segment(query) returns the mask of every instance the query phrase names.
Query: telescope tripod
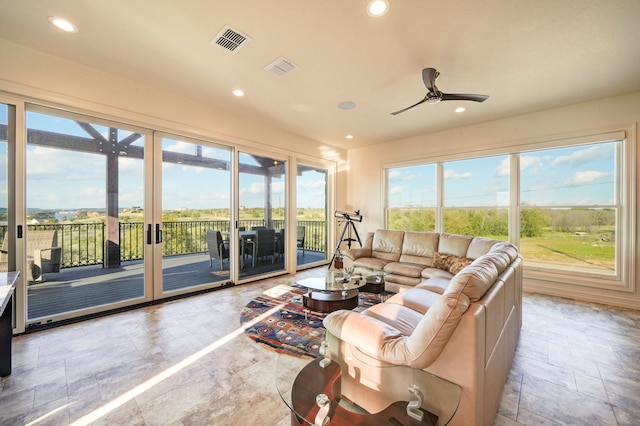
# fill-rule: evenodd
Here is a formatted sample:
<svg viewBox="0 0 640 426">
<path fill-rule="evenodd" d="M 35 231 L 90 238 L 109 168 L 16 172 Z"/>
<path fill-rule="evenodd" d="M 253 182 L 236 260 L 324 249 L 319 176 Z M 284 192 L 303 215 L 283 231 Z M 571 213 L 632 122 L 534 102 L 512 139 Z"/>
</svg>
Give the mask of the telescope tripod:
<svg viewBox="0 0 640 426">
<path fill-rule="evenodd" d="M 329 270 L 333 264 L 333 263 L 341 245 L 343 242 L 347 242 L 347 246 L 350 250 L 352 242 L 357 241 L 362 248 L 362 243 L 354 223 L 350 218 L 345 221 L 345 225 L 340 236 L 340 239 L 336 246 L 330 263 L 329 264 Z M 353 238 L 352 231 L 355 235 L 356 238 Z M 347 235 L 345 239 L 345 234 Z"/>
</svg>

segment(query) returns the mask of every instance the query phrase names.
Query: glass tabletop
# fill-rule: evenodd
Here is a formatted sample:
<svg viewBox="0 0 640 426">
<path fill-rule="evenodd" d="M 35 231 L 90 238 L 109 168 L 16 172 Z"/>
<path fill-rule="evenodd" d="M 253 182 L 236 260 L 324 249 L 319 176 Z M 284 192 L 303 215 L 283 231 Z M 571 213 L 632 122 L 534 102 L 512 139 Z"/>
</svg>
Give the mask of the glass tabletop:
<svg viewBox="0 0 640 426">
<path fill-rule="evenodd" d="M 308 356 L 296 357 L 284 353 L 279 355 L 276 368 L 276 385 L 281 398 L 302 424 L 322 424 L 322 416 L 328 416 L 335 420 L 333 424 L 354 424 L 351 422 L 366 421 L 361 424 L 379 424 L 379 417 L 392 416 L 397 419 L 399 415 L 411 416 L 407 411 L 408 405 L 422 407 L 423 420 L 416 424 L 429 425 L 447 425 L 457 411 L 461 395 L 461 386 L 422 370 L 403 366 L 392 366 L 379 368 L 380 385 L 389 400 L 389 406 L 380 412 L 371 414 L 352 402 L 342 398 L 340 381 L 344 370 L 338 362 L 332 360 L 327 362 L 323 356 L 316 357 Z M 332 423 L 330 419 L 328 426 Z"/>
<path fill-rule="evenodd" d="M 296 282 L 297 284 L 310 289 L 325 291 L 335 291 L 350 290 L 359 288 L 370 282 L 375 282 L 379 283 L 383 281 L 384 277 L 387 273 L 382 270 L 362 267 L 353 267 L 349 268 L 333 269 L 328 271 L 325 277 L 306 278 Z"/>
</svg>

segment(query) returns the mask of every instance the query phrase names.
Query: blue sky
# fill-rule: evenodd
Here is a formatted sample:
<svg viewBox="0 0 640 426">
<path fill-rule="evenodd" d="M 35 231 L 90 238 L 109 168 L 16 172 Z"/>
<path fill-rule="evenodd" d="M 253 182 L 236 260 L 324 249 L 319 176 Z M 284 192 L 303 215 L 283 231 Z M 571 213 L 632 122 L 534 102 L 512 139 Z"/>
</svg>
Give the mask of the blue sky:
<svg viewBox="0 0 640 426">
<path fill-rule="evenodd" d="M 30 208 L 69 210 L 81 208 L 104 208 L 106 195 L 106 159 L 104 155 L 90 154 L 31 145 L 27 149 L 27 203 Z M 164 210 L 219 208 L 230 208 L 230 172 L 177 164 L 163 163 L 162 172 L 162 201 Z M 119 204 L 121 208 L 137 206 L 143 207 L 144 191 L 143 160 L 124 156 L 119 156 Z M 324 207 L 325 174 L 311 171 L 298 176 L 298 201 L 300 208 Z M 43 130 L 83 137 L 88 135 L 73 120 L 30 112 L 27 117 L 27 128 Z M 242 173 L 240 180 L 240 205 L 246 207 L 259 207 L 264 205 L 264 177 Z M 163 151 L 195 153 L 197 144 L 177 140 L 163 139 Z M 7 206 L 6 183 L 6 143 L 1 143 L 0 162 L 4 168 L 4 173 L 0 173 L 0 206 Z M 272 193 L 273 207 L 284 206 L 284 179 L 273 178 Z M 206 158 L 213 158 L 229 161 L 231 151 L 202 145 L 202 155 Z M 241 154 L 240 159 L 243 163 L 256 165 L 250 156 Z M 93 124 L 101 135 L 108 135 L 108 127 Z M 119 129 L 118 140 L 128 137 L 132 132 Z M 0 112 L 6 125 L 6 105 Z M 140 140 L 132 145 L 143 147 L 144 142 Z"/>
<path fill-rule="evenodd" d="M 615 203 L 615 164 L 616 142 L 567 147 L 520 154 L 521 204 L 543 206 L 611 205 Z M 470 207 L 507 206 L 509 202 L 509 156 L 496 156 L 467 160 L 444 162 L 444 205 L 450 207 Z M 390 169 L 388 174 L 389 202 L 390 207 L 410 206 L 436 207 L 436 164 L 425 165 Z"/>
<path fill-rule="evenodd" d="M 615 168 L 616 142 L 577 146 L 524 153 L 520 155 L 521 185 L 521 202 L 527 205 L 551 206 L 611 205 L 615 203 Z M 27 149 L 28 172 L 27 181 L 27 206 L 52 209 L 105 208 L 105 156 L 30 145 Z M 507 206 L 509 202 L 509 155 L 444 162 L 445 206 Z M 163 210 L 184 209 L 229 208 L 230 172 L 176 164 L 163 163 Z M 434 207 L 436 203 L 436 168 L 434 164 L 389 169 L 389 203 L 391 207 L 406 206 Z M 119 207 L 143 206 L 143 160 L 121 156 L 119 160 L 120 174 Z M 301 208 L 324 208 L 325 175 L 317 172 L 305 172 L 298 178 L 298 203 Z M 28 127 L 85 137 L 86 133 L 72 120 L 30 112 L 27 121 Z M 246 207 L 258 207 L 264 205 L 264 180 L 261 176 L 242 174 L 240 180 L 240 205 Z M 0 164 L 4 169 L 0 175 L 0 207 L 7 205 L 6 182 L 6 142 L 0 145 Z M 177 152 L 195 152 L 195 144 L 166 138 L 163 142 L 163 150 Z M 274 208 L 284 205 L 284 180 L 275 178 L 272 183 Z M 202 146 L 203 157 L 229 160 L 229 151 L 212 147 Z M 1 123 L 6 124 L 6 106 L 0 104 Z M 240 154 L 240 160 L 248 165 L 252 163 L 251 156 Z M 106 135 L 109 129 L 105 126 L 93 125 L 101 134 Z M 119 139 L 129 136 L 130 132 L 119 130 Z M 134 144 L 142 147 L 142 140 Z"/>
</svg>

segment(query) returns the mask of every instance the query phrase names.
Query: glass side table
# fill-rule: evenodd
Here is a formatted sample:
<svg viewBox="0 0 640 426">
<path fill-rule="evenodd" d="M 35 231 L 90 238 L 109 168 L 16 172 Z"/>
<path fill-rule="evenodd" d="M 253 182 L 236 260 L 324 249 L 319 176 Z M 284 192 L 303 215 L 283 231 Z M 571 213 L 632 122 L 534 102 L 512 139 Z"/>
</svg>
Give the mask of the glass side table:
<svg viewBox="0 0 640 426">
<path fill-rule="evenodd" d="M 323 357 L 314 358 L 309 356 L 298 357 L 282 354 L 278 358 L 276 370 L 276 383 L 279 394 L 291 411 L 291 424 L 296 426 L 305 425 L 345 425 L 365 425 L 369 426 L 382 425 L 446 425 L 456 413 L 461 398 L 461 389 L 458 385 L 424 371 L 403 366 L 384 367 L 384 376 L 394 378 L 389 384 L 391 395 L 401 395 L 397 401 L 391 403 L 384 409 L 376 413 L 369 413 L 342 397 L 341 389 L 341 377 L 344 373 L 340 364 Z"/>
</svg>

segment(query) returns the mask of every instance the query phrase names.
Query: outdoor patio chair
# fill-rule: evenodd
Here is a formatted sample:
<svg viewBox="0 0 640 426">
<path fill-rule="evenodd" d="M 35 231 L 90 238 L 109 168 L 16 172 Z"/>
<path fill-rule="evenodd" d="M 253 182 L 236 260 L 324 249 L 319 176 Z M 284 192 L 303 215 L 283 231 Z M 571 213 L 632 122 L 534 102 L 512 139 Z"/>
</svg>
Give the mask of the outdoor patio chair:
<svg viewBox="0 0 640 426">
<path fill-rule="evenodd" d="M 305 251 L 305 232 L 306 234 L 305 226 L 297 226 L 297 248 L 302 250 L 302 254 L 304 257 Z"/>
<path fill-rule="evenodd" d="M 246 241 L 246 248 L 250 248 L 249 252 L 252 256 L 252 266 L 256 267 L 256 258 L 272 256 L 272 263 L 274 263 L 276 250 L 275 249 L 275 229 L 257 229 L 254 241 Z"/>
<path fill-rule="evenodd" d="M 29 282 L 40 282 L 44 281 L 44 273 L 59 273 L 62 253 L 62 248 L 58 247 L 57 234 L 57 230 L 30 230 L 26 232 L 27 244 L 27 277 Z"/>
<path fill-rule="evenodd" d="M 285 229 L 283 228 L 279 230 L 278 230 L 275 237 L 276 251 L 277 256 L 278 254 L 278 261 L 280 261 L 280 258 L 284 258 L 285 250 L 286 239 L 285 238 Z"/>
<path fill-rule="evenodd" d="M 224 269 L 223 262 L 224 264 L 224 259 L 229 259 L 229 249 L 228 242 L 225 242 L 220 231 L 212 230 L 208 230 L 206 238 L 207 238 L 207 242 L 210 259 L 210 267 L 214 266 L 213 265 L 213 258 L 218 259 L 220 263 L 220 270 Z"/>
</svg>

